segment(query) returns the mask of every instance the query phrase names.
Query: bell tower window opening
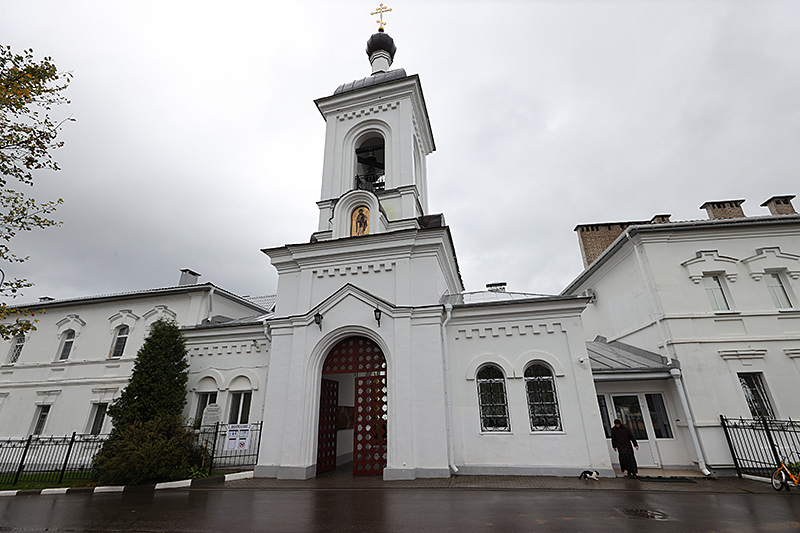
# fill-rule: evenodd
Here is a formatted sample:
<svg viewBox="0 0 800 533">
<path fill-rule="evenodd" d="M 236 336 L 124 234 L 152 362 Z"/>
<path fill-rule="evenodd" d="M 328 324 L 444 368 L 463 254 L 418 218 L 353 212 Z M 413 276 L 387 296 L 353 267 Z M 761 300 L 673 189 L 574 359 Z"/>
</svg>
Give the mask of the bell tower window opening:
<svg viewBox="0 0 800 533">
<path fill-rule="evenodd" d="M 355 189 L 362 190 L 366 190 L 375 193 L 385 190 L 385 142 L 382 136 L 375 134 L 368 137 L 359 144 L 355 151 L 356 164 Z"/>
</svg>

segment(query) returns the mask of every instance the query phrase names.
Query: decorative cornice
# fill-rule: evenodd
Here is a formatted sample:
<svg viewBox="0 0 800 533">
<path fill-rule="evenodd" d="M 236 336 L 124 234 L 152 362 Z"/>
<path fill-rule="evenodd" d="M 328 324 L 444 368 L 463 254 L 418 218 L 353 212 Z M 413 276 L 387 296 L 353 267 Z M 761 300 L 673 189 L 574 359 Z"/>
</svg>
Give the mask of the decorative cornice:
<svg viewBox="0 0 800 533">
<path fill-rule="evenodd" d="M 374 105 L 349 112 L 341 113 L 335 117 L 341 122 L 346 120 L 350 120 L 364 116 L 368 116 L 380 113 L 381 112 L 389 110 L 396 109 L 400 106 L 400 101 L 395 102 L 390 102 L 382 104 Z"/>
<path fill-rule="evenodd" d="M 505 326 L 462 328 L 457 329 L 455 340 L 481 338 L 494 337 L 492 338 L 504 337 L 523 336 L 528 334 L 537 335 L 544 333 L 565 332 L 561 323 L 555 322 L 554 323 L 532 324 Z"/>
<path fill-rule="evenodd" d="M 253 340 L 233 343 L 229 342 L 222 344 L 188 347 L 187 350 L 190 357 L 199 356 L 211 356 L 234 355 L 256 353 L 261 353 L 262 351 L 267 352 L 267 342 L 260 342 Z"/>
<path fill-rule="evenodd" d="M 354 275 L 385 272 L 391 272 L 396 266 L 396 262 L 378 262 L 359 265 L 350 265 L 317 269 L 312 270 L 312 274 L 318 278 L 340 276 Z"/>
<path fill-rule="evenodd" d="M 783 350 L 786 355 L 790 358 L 800 358 L 800 348 L 787 348 Z"/>
</svg>

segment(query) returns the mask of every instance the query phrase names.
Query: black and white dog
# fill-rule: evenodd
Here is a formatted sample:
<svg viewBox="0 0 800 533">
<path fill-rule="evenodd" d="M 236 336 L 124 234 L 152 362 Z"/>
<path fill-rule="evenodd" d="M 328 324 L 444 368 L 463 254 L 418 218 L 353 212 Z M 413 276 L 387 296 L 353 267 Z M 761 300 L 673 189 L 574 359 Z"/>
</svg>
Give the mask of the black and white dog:
<svg viewBox="0 0 800 533">
<path fill-rule="evenodd" d="M 590 479 L 599 480 L 599 474 L 597 471 L 589 470 L 585 470 L 579 474 L 579 479 Z"/>
</svg>

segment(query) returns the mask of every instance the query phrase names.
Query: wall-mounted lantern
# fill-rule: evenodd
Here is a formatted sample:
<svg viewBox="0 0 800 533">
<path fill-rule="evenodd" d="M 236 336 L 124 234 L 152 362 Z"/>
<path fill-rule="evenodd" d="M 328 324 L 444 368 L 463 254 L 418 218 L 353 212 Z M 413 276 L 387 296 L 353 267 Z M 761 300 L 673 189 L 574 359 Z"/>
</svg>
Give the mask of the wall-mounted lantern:
<svg viewBox="0 0 800 533">
<path fill-rule="evenodd" d="M 314 315 L 314 323 L 319 326 L 320 332 L 322 329 L 322 323 L 323 317 L 319 312 Z"/>
<path fill-rule="evenodd" d="M 378 327 L 380 327 L 380 323 L 382 314 L 382 311 L 377 307 L 376 307 L 373 312 L 374 313 L 374 317 L 377 323 Z"/>
</svg>

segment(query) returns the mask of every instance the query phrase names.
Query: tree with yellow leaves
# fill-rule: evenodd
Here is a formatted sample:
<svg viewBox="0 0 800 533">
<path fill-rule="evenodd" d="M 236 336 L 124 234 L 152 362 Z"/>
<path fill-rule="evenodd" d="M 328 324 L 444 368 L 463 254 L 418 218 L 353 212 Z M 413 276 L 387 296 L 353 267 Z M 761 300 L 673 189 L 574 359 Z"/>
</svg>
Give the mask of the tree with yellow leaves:
<svg viewBox="0 0 800 533">
<path fill-rule="evenodd" d="M 56 121 L 48 114 L 54 106 L 70 103 L 62 94 L 70 81 L 71 73 L 58 71 L 50 56 L 37 61 L 31 49 L 15 55 L 9 46 L 0 46 L 0 260 L 13 263 L 26 261 L 27 257 L 20 257 L 12 253 L 9 243 L 19 232 L 59 225 L 61 223 L 47 217 L 62 203 L 61 199 L 39 203 L 25 192 L 25 188 L 33 185 L 35 172 L 47 169 L 57 171 L 59 167 L 51 152 L 64 144 L 56 139 L 63 124 L 73 118 Z M 10 308 L 4 300 L 0 305 L 0 321 L 10 315 L 18 315 L 15 321 L 0 324 L 0 337 L 7 339 L 22 335 L 34 326 L 28 318 L 33 313 L 17 308 Z M 0 299 L 15 298 L 21 289 L 33 285 L 25 279 L 5 279 L 5 274 L 0 268 Z"/>
</svg>

